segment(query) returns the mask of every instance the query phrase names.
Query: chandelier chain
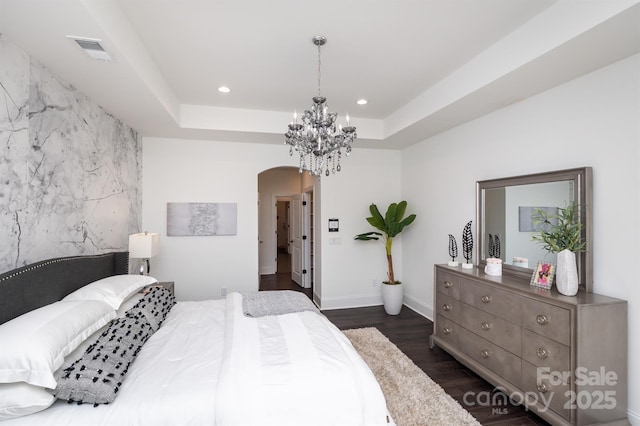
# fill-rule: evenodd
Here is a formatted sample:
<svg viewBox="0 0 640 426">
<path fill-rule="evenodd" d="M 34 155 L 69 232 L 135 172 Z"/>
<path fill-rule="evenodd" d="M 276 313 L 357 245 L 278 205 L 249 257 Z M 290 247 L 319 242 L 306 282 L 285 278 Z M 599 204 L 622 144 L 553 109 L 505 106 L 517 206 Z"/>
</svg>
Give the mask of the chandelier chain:
<svg viewBox="0 0 640 426">
<path fill-rule="evenodd" d="M 321 44 L 317 44 L 318 54 L 318 67 L 317 71 L 318 81 L 318 96 L 321 96 Z"/>
</svg>

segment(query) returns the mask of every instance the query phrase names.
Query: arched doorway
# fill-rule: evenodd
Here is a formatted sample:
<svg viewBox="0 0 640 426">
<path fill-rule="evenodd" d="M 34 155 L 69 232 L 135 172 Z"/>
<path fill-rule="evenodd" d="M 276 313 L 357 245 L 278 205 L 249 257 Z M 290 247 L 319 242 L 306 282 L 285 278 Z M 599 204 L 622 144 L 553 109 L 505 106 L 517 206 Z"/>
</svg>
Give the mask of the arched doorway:
<svg viewBox="0 0 640 426">
<path fill-rule="evenodd" d="M 274 167 L 258 174 L 258 230 L 260 290 L 289 289 L 303 291 L 318 304 L 319 298 L 316 273 L 320 258 L 314 249 L 319 220 L 319 207 L 316 194 L 319 189 L 319 179 L 310 177 L 307 173 L 301 174 L 296 167 Z"/>
</svg>

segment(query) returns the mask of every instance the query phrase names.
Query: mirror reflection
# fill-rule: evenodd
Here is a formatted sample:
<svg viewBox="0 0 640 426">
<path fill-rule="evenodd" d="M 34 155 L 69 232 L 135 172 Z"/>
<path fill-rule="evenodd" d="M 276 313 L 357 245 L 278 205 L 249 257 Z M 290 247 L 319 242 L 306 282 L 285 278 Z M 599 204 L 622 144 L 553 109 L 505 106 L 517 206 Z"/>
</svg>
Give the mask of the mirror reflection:
<svg viewBox="0 0 640 426">
<path fill-rule="evenodd" d="M 489 257 L 501 258 L 505 264 L 528 268 L 534 268 L 538 261 L 556 262 L 556 255 L 543 250 L 541 245 L 532 240 L 532 236 L 536 230 L 533 221 L 533 216 L 537 208 L 556 215 L 558 207 L 565 207 L 574 202 L 573 181 L 552 182 L 484 189 L 481 194 L 485 208 L 483 217 L 484 221 L 481 225 L 483 246 L 482 251 L 483 260 Z"/>
<path fill-rule="evenodd" d="M 476 233 L 478 242 L 475 248 L 477 264 L 481 267 L 485 266 L 487 257 L 499 257 L 503 262 L 503 273 L 514 275 L 524 278 L 530 278 L 539 261 L 553 262 L 557 263 L 555 254 L 551 254 L 542 249 L 542 245 L 531 239 L 536 230 L 532 217 L 538 209 L 544 210 L 549 215 L 555 215 L 559 209 L 572 204 L 583 205 L 578 219 L 583 225 L 582 240 L 586 242 L 586 250 L 576 255 L 580 288 L 591 293 L 593 280 L 592 267 L 593 262 L 592 247 L 592 169 L 588 167 L 501 178 L 477 182 L 476 201 Z"/>
</svg>

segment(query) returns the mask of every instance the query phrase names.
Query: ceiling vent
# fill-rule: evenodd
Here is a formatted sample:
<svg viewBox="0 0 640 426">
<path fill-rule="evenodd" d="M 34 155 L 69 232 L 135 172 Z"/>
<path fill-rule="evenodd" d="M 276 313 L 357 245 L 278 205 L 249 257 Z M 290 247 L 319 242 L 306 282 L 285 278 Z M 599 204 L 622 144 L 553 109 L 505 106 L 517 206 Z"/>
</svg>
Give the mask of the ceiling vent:
<svg viewBox="0 0 640 426">
<path fill-rule="evenodd" d="M 111 57 L 104 48 L 100 45 L 101 40 L 97 39 L 84 38 L 72 36 L 66 36 L 68 37 L 77 43 L 78 46 L 93 59 L 103 61 L 112 61 Z"/>
</svg>

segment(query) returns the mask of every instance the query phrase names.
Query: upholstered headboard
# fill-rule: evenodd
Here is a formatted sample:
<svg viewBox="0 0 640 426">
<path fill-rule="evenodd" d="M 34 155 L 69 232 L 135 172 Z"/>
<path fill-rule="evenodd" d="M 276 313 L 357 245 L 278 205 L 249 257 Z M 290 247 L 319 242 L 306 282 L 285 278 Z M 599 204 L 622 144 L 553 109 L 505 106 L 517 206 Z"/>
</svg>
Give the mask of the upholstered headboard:
<svg viewBox="0 0 640 426">
<path fill-rule="evenodd" d="M 42 261 L 13 270 L 0 275 L 0 324 L 10 320 L 22 314 L 59 300 L 79 288 L 89 283 L 112 275 L 128 273 L 128 252 L 113 252 L 105 254 L 56 258 Z"/>
</svg>

